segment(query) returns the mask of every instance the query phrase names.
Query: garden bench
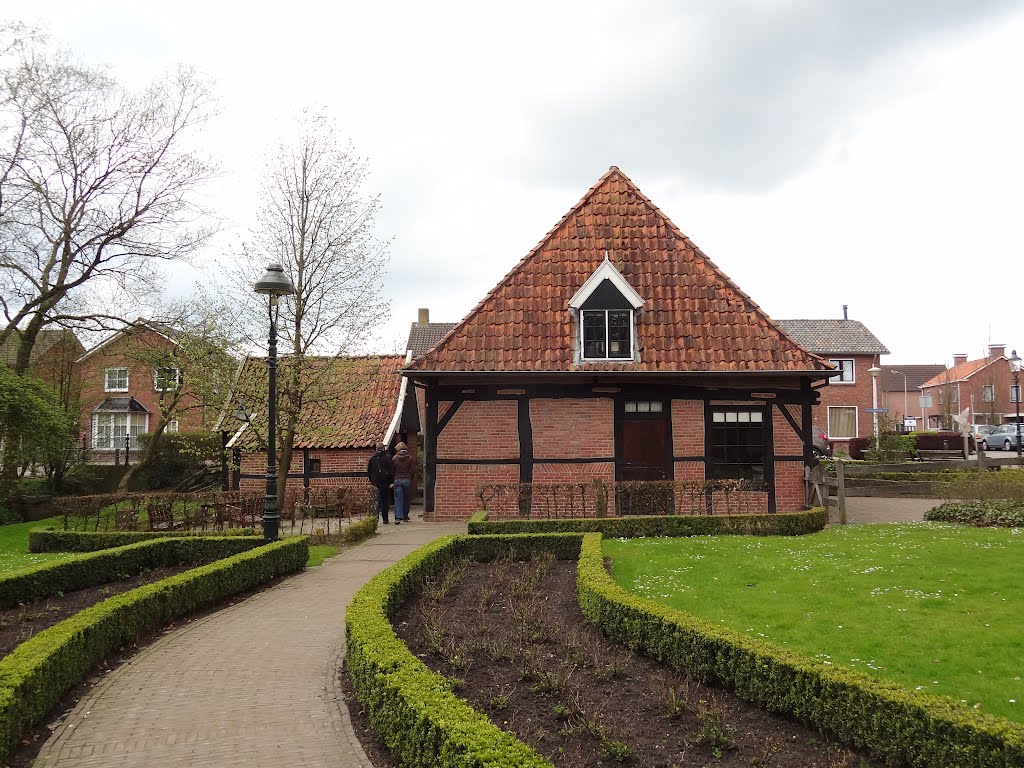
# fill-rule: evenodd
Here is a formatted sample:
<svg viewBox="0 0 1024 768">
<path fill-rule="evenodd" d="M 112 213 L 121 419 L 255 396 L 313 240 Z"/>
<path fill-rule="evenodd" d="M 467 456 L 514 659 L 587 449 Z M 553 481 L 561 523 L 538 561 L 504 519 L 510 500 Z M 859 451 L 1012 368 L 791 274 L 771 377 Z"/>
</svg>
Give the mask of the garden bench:
<svg viewBox="0 0 1024 768">
<path fill-rule="evenodd" d="M 965 458 L 962 448 L 957 450 L 918 450 L 919 459 L 923 461 L 936 460 L 948 460 L 961 459 Z"/>
</svg>

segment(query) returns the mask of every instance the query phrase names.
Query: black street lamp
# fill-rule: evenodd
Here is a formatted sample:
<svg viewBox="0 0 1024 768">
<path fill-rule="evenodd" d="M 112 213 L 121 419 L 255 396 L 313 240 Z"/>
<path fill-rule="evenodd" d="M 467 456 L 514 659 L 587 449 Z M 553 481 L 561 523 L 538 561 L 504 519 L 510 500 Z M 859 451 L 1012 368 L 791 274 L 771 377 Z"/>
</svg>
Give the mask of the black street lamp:
<svg viewBox="0 0 1024 768">
<path fill-rule="evenodd" d="M 268 266 L 264 275 L 254 286 L 255 292 L 269 297 L 269 311 L 270 325 L 268 351 L 268 430 L 266 489 L 263 523 L 264 540 L 268 542 L 277 540 L 279 529 L 279 511 L 277 491 L 276 448 L 277 391 L 276 382 L 277 354 L 277 326 L 279 297 L 294 294 L 294 287 L 280 264 L 273 263 Z"/>
<path fill-rule="evenodd" d="M 1019 464 L 1022 460 L 1021 430 L 1020 407 L 1020 399 L 1021 394 L 1019 380 L 1022 360 L 1017 354 L 1016 350 L 1013 350 L 1011 354 L 1010 363 L 1013 376 L 1013 388 L 1012 393 L 1016 408 L 1016 445 Z"/>
</svg>

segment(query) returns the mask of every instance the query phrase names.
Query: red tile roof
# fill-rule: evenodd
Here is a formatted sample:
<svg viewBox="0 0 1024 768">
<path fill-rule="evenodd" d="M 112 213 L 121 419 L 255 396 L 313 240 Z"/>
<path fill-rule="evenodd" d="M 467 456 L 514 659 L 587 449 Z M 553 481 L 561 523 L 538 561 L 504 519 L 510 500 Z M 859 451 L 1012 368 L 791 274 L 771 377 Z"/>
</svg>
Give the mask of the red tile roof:
<svg viewBox="0 0 1024 768">
<path fill-rule="evenodd" d="M 404 356 L 363 356 L 359 357 L 321 357 L 309 359 L 311 365 L 316 366 L 319 393 L 307 395 L 294 442 L 294 448 L 372 448 L 377 441 L 383 438 L 396 411 L 401 383 L 400 371 L 405 361 Z M 235 431 L 243 424 L 233 415 L 240 404 L 255 414 L 237 445 L 246 450 L 253 450 L 266 443 L 267 370 L 265 358 L 246 358 L 236 380 L 225 418 L 214 428 Z M 279 387 L 283 387 L 283 372 L 287 365 L 287 357 L 279 361 Z"/>
<path fill-rule="evenodd" d="M 919 386 L 923 388 L 936 386 L 965 380 L 992 363 L 1008 359 L 1004 356 L 990 357 L 965 362 L 947 369 Z"/>
<path fill-rule="evenodd" d="M 612 167 L 513 270 L 432 350 L 407 366 L 414 371 L 786 371 L 819 370 L 827 367 L 823 360 L 800 347 L 706 256 L 617 168 Z M 607 256 L 645 302 L 636 319 L 640 362 L 575 362 L 574 324 L 568 308 L 570 299 Z"/>
</svg>

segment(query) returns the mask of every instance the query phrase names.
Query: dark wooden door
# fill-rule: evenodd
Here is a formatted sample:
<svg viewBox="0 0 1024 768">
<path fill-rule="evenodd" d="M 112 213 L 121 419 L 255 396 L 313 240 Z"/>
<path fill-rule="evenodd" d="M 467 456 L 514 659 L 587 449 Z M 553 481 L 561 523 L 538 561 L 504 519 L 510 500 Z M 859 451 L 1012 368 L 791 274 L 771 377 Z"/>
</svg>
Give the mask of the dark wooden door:
<svg viewBox="0 0 1024 768">
<path fill-rule="evenodd" d="M 624 417 L 620 419 L 619 470 L 619 480 L 627 482 L 617 484 L 615 498 L 617 514 L 670 514 L 674 506 L 672 489 L 664 486 L 640 485 L 630 485 L 628 481 L 663 481 L 671 479 L 671 443 L 670 424 L 667 418 L 632 418 Z"/>
</svg>

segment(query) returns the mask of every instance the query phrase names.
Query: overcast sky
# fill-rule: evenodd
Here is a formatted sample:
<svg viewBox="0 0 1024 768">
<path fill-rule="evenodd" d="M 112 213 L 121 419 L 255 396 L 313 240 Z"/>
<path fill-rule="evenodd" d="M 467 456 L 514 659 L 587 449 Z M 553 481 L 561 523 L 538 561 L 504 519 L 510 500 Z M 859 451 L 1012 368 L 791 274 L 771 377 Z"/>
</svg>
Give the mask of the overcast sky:
<svg viewBox="0 0 1024 768">
<path fill-rule="evenodd" d="M 380 236 L 393 239 L 385 293 L 393 307 L 377 344 L 382 352 L 402 345 L 418 306 L 430 307 L 432 320 L 460 320 L 612 164 L 620 167 L 712 260 L 774 318 L 839 318 L 844 304 L 890 349 L 882 364 L 950 362 L 954 352 L 980 357 L 990 342 L 1024 349 L 1021 223 L 1024 209 L 1024 3 L 1001 0 L 707 0 L 700 2 L 410 2 L 260 3 L 37 0 L 17 18 L 41 24 L 90 62 L 107 64 L 125 81 L 141 84 L 182 61 L 194 65 L 215 81 L 221 111 L 203 141 L 225 170 L 209 199 L 231 225 L 224 238 L 239 238 L 251 224 L 263 151 L 304 105 L 328 110 L 371 167 L 369 191 L 381 194 Z M 173 277 L 175 292 L 188 292 L 197 277 L 179 270 Z"/>
</svg>

